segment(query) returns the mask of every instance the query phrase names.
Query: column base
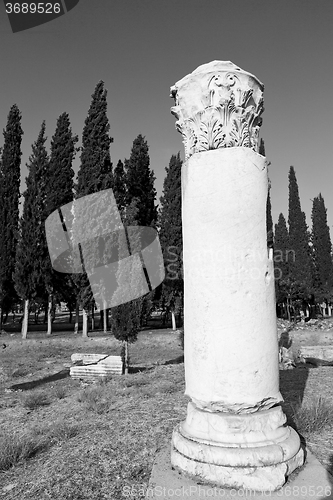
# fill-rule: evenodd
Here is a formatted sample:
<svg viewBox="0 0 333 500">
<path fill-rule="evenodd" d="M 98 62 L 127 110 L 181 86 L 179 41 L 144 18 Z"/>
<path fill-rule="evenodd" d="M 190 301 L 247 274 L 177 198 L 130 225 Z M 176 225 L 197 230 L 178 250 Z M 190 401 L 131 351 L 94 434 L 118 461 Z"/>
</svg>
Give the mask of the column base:
<svg viewBox="0 0 333 500">
<path fill-rule="evenodd" d="M 175 428 L 172 436 L 171 457 L 171 464 L 177 469 L 203 482 L 222 487 L 250 489 L 256 491 L 275 491 L 285 484 L 287 476 L 304 463 L 304 452 L 300 445 L 300 439 L 295 430 L 285 425 L 286 418 L 280 406 L 250 414 L 236 414 L 207 412 L 197 408 L 193 403 L 189 403 L 187 419 Z"/>
</svg>

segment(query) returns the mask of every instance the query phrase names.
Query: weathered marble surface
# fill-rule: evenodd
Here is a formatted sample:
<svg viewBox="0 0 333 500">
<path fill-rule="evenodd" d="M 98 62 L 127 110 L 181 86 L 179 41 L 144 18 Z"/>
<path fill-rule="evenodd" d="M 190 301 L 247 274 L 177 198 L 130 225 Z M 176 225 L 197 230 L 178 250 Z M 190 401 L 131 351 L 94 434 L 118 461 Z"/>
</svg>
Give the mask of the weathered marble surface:
<svg viewBox="0 0 333 500">
<path fill-rule="evenodd" d="M 183 234 L 184 308 L 184 350 L 186 393 L 191 399 L 186 420 L 176 427 L 172 435 L 171 456 L 172 466 L 202 481 L 234 488 L 247 488 L 259 491 L 273 491 L 282 486 L 291 472 L 303 463 L 304 455 L 298 434 L 286 425 L 286 419 L 280 407 L 278 340 L 276 320 L 273 254 L 267 247 L 266 224 L 266 208 L 268 183 L 266 159 L 257 152 L 263 105 L 263 85 L 257 78 L 228 61 L 214 61 L 198 68 L 171 88 L 171 95 L 176 101 L 171 111 L 177 118 L 176 128 L 183 134 L 186 160 L 182 167 L 182 212 Z"/>
<path fill-rule="evenodd" d="M 261 115 L 263 111 L 263 95 L 264 85 L 253 75 L 243 70 L 229 61 L 215 61 L 199 66 L 196 70 L 179 81 L 171 89 L 171 96 L 175 101 L 175 106 L 170 110 L 177 119 L 176 128 L 183 134 L 186 160 L 194 153 L 213 149 L 231 147 L 248 147 L 258 151 L 259 130 L 262 123 Z"/>
<path fill-rule="evenodd" d="M 74 379 L 94 380 L 109 376 L 109 375 L 116 374 L 121 375 L 123 370 L 123 364 L 120 356 L 113 356 L 105 354 L 73 354 L 71 357 L 72 362 L 82 361 L 83 365 L 78 365 L 70 367 L 70 376 Z"/>
<path fill-rule="evenodd" d="M 273 269 L 273 261 L 267 250 L 266 239 L 266 223 L 267 171 L 265 158 L 248 148 L 221 149 L 193 155 L 182 167 L 183 217 L 183 244 L 185 293 L 184 300 L 185 332 L 185 369 L 186 393 L 200 407 L 215 411 L 254 412 L 261 408 L 269 407 L 283 400 L 279 390 L 278 356 Z"/>
</svg>

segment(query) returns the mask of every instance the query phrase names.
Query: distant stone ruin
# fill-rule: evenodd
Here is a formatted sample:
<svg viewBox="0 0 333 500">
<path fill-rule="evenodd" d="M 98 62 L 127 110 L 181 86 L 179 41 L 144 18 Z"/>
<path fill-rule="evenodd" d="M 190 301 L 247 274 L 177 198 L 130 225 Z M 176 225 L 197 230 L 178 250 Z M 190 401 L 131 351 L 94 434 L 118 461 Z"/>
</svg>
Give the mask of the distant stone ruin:
<svg viewBox="0 0 333 500">
<path fill-rule="evenodd" d="M 70 375 L 73 379 L 86 380 L 88 381 L 99 380 L 115 374 L 120 376 L 123 372 L 123 363 L 120 356 L 114 356 L 106 354 L 90 354 L 74 353 L 71 357 L 71 361 L 76 364 L 70 368 Z"/>
</svg>

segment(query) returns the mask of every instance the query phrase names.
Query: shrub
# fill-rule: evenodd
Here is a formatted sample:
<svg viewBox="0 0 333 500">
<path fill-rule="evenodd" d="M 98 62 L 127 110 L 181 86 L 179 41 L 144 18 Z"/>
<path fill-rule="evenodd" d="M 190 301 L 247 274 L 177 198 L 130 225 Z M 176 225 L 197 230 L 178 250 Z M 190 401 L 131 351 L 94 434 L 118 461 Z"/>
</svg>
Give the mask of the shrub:
<svg viewBox="0 0 333 500">
<path fill-rule="evenodd" d="M 89 403 L 95 403 L 99 401 L 97 400 L 100 400 L 104 394 L 104 390 L 102 386 L 98 385 L 94 385 L 84 389 L 84 390 L 80 392 L 77 398 L 78 402 Z"/>
<path fill-rule="evenodd" d="M 320 396 L 315 401 L 307 403 L 303 407 L 299 404 L 296 409 L 292 404 L 293 418 L 298 430 L 306 434 L 320 431 L 327 427 L 332 426 L 332 418 L 333 408 L 329 403 Z"/>
<path fill-rule="evenodd" d="M 47 439 L 50 444 L 56 442 L 69 439 L 76 436 L 78 434 L 80 429 L 78 425 L 73 425 L 63 420 L 59 420 L 54 422 L 48 426 L 42 425 L 44 426 L 35 427 L 33 431 L 33 436 L 43 436 Z"/>
<path fill-rule="evenodd" d="M 13 378 L 17 378 L 26 376 L 29 372 L 30 371 L 26 368 L 24 367 L 18 367 L 11 373 L 11 377 Z"/>
<path fill-rule="evenodd" d="M 141 389 L 140 390 L 139 394 L 148 397 L 154 397 L 156 393 L 156 389 L 154 387 L 148 386 L 143 386 L 139 388 Z"/>
<path fill-rule="evenodd" d="M 23 406 L 28 409 L 33 410 L 37 408 L 42 406 L 46 406 L 50 404 L 50 400 L 48 398 L 47 394 L 43 392 L 32 392 L 28 394 L 23 398 Z"/>
<path fill-rule="evenodd" d="M 59 399 L 64 399 L 66 396 L 67 392 L 65 388 L 66 387 L 61 386 L 57 386 L 54 391 L 55 396 Z"/>
<path fill-rule="evenodd" d="M 78 396 L 78 401 L 84 403 L 88 410 L 94 411 L 99 414 L 103 413 L 107 410 L 109 406 L 109 402 L 105 396 L 105 391 L 102 385 L 96 385 L 83 390 Z"/>
<path fill-rule="evenodd" d="M 109 374 L 104 376 L 103 376 L 99 378 L 98 383 L 99 385 L 103 386 L 107 384 L 108 383 L 113 380 L 113 378 L 111 374 Z"/>
<path fill-rule="evenodd" d="M 180 389 L 179 385 L 173 381 L 169 381 L 165 380 L 166 381 L 162 381 L 160 384 L 156 385 L 156 391 L 163 394 L 164 393 L 169 394 L 167 393 L 171 394 L 179 391 Z"/>
<path fill-rule="evenodd" d="M 76 425 L 71 425 L 64 421 L 55 421 L 47 431 L 47 436 L 53 441 L 58 441 L 67 440 L 78 435 L 79 431 L 79 427 Z"/>
<path fill-rule="evenodd" d="M 39 452 L 42 451 L 48 447 L 49 443 L 47 439 L 25 434 L 20 436 L 16 434 L 10 435 L 5 433 L 4 437 L 0 438 L 0 471 L 5 471 L 9 469 L 20 462 L 25 461 L 34 456 Z"/>
<path fill-rule="evenodd" d="M 138 373 L 140 374 L 135 374 L 127 375 L 123 376 L 120 382 L 126 387 L 136 387 L 150 384 L 150 381 L 146 374 L 144 374 Z"/>
</svg>

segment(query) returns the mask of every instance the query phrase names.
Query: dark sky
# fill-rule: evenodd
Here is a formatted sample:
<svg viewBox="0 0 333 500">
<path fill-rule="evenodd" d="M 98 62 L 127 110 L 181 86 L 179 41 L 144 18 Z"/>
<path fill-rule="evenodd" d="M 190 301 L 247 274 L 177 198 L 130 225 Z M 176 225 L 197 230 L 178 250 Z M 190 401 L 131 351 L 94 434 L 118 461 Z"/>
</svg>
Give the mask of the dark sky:
<svg viewBox="0 0 333 500">
<path fill-rule="evenodd" d="M 174 102 L 169 96 L 170 86 L 202 64 L 215 60 L 229 60 L 258 77 L 265 85 L 265 106 L 261 135 L 265 142 L 267 159 L 272 162 L 268 172 L 272 183 L 272 209 L 274 224 L 282 211 L 288 217 L 288 173 L 290 165 L 294 165 L 300 191 L 302 209 L 307 213 L 307 223 L 311 224 L 311 200 L 321 192 L 325 200 L 332 237 L 333 213 L 333 153 L 333 77 L 332 50 L 333 0 L 80 0 L 79 4 L 66 15 L 36 28 L 13 34 L 2 1 L 0 5 L 0 128 L 5 127 L 10 106 L 16 102 L 22 113 L 23 138 L 22 189 L 25 190 L 26 164 L 31 153 L 31 144 L 36 140 L 42 121 L 46 119 L 47 147 L 54 132 L 58 116 L 65 111 L 69 113 L 73 130 L 80 137 L 96 83 L 102 78 L 108 91 L 108 113 L 114 142 L 111 147 L 111 156 L 114 164 L 129 157 L 133 141 L 139 133 L 145 135 L 150 148 L 151 167 L 155 171 L 157 192 L 161 195 L 165 171 L 172 154 L 183 151 L 181 136 L 175 129 L 175 119 L 169 111 Z M 79 164 L 79 156 L 75 162 L 76 172 Z"/>
</svg>

